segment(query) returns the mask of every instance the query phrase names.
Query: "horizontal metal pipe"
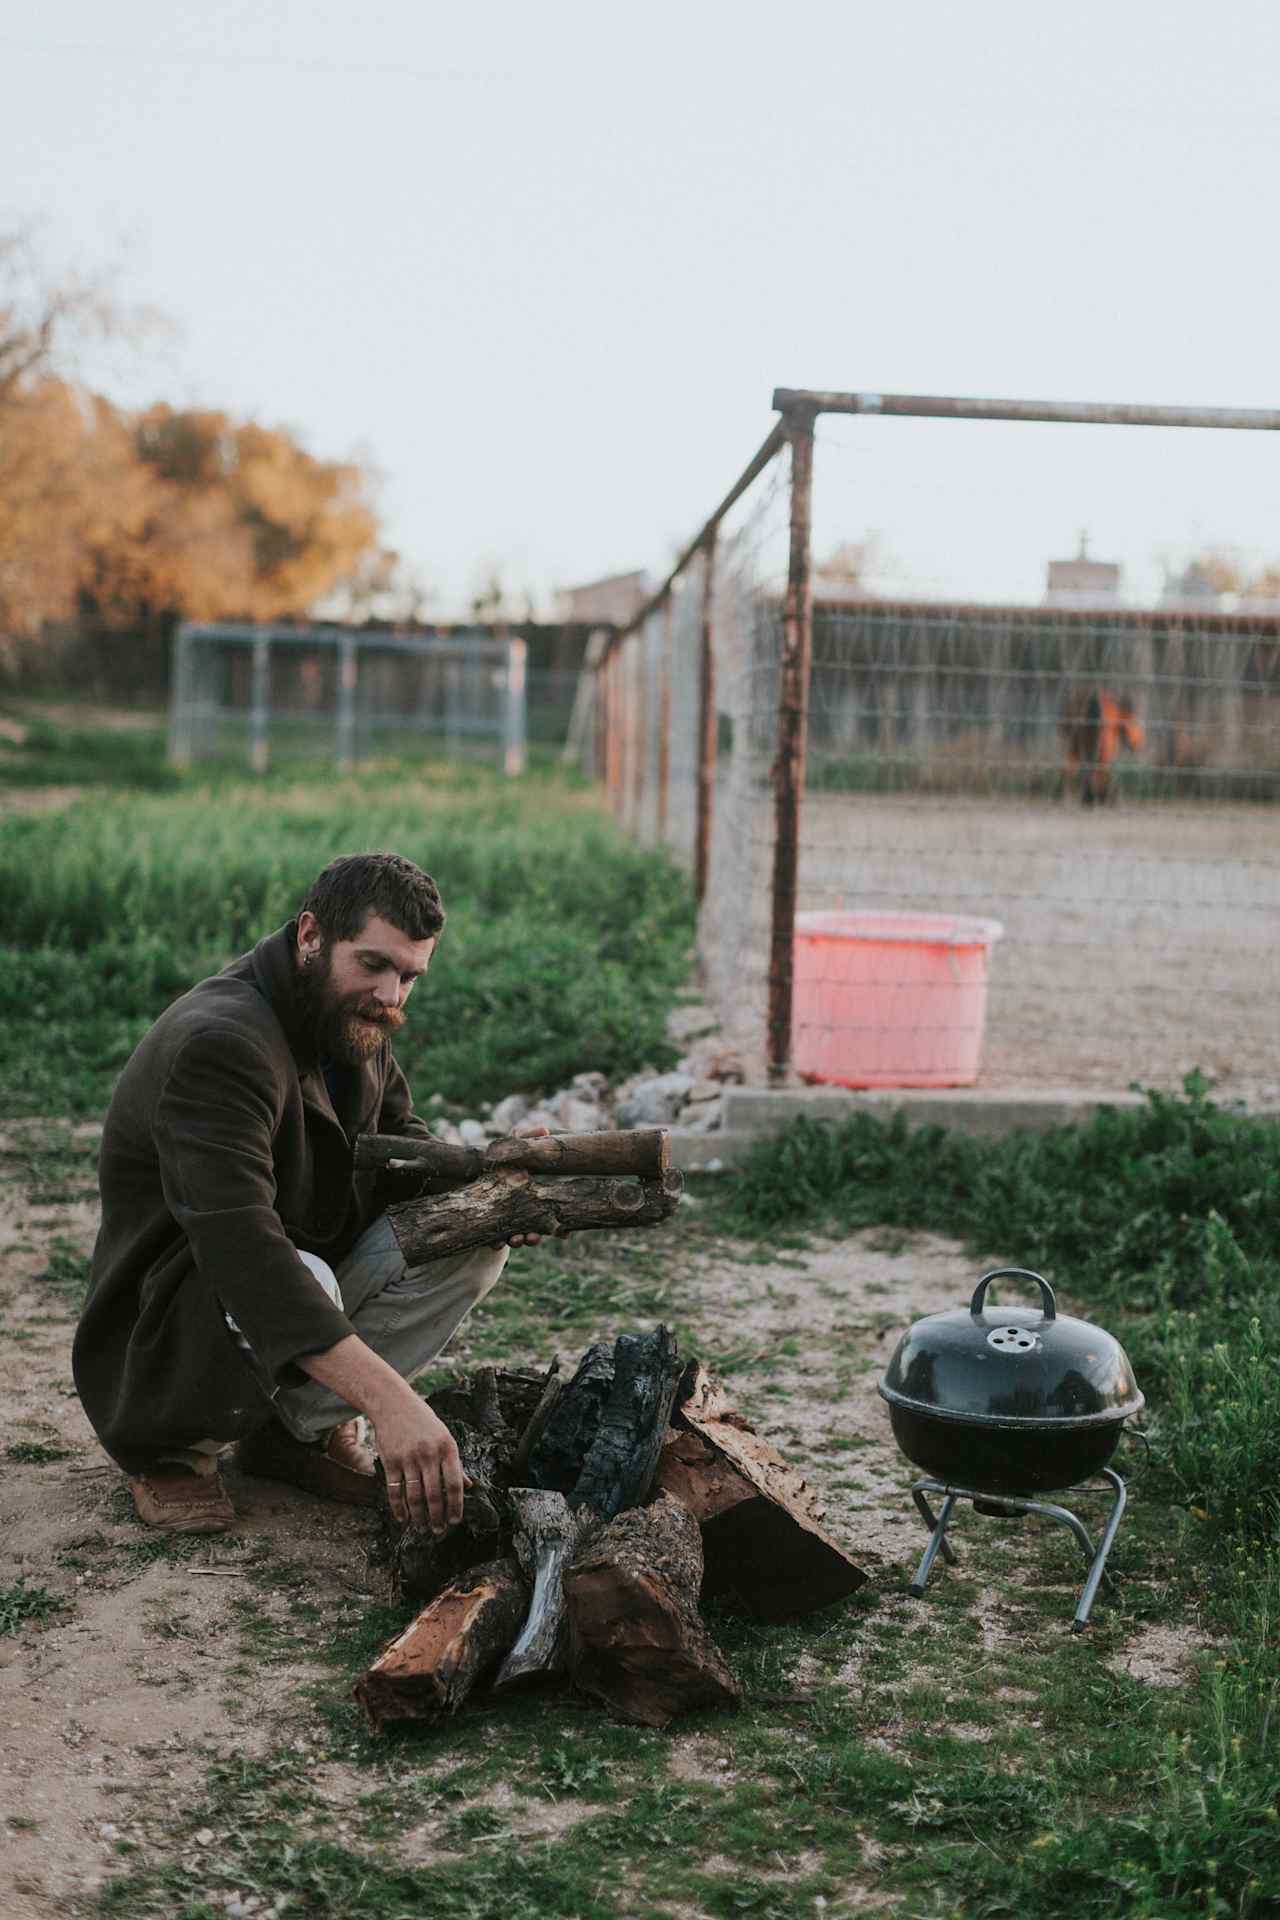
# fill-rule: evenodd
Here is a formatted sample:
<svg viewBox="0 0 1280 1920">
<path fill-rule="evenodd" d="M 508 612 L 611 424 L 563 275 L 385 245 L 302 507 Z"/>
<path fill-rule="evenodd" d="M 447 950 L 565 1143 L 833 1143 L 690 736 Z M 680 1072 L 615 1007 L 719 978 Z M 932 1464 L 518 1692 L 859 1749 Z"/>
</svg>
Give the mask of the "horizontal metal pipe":
<svg viewBox="0 0 1280 1920">
<path fill-rule="evenodd" d="M 774 390 L 773 406 L 785 414 L 805 409 L 809 412 L 1031 422 L 1280 431 L 1280 410 L 1100 403 L 1040 400 L 1010 400 L 895 394 L 829 392 L 780 388 Z"/>
<path fill-rule="evenodd" d="M 679 557 L 663 583 L 628 624 L 612 635 L 602 656 L 600 664 L 665 601 L 674 583 L 709 538 L 713 536 L 723 518 L 786 443 L 786 433 L 782 422 L 776 422 L 760 448 L 723 499 Z"/>
</svg>

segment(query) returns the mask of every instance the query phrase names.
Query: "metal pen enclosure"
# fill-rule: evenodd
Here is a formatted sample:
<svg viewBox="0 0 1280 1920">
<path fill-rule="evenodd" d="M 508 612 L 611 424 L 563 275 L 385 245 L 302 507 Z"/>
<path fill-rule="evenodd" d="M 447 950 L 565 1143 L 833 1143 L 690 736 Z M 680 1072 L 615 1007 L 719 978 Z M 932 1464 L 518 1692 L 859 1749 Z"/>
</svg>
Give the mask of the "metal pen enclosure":
<svg viewBox="0 0 1280 1920">
<path fill-rule="evenodd" d="M 169 744 L 170 760 L 179 767 L 213 757 L 246 754 L 252 770 L 264 773 L 273 757 L 330 757 L 337 771 L 347 771 L 376 753 L 418 752 L 430 741 L 452 755 L 471 754 L 496 759 L 508 775 L 523 772 L 526 757 L 527 707 L 526 643 L 520 636 L 461 631 L 443 635 L 319 625 L 181 624 L 175 635 Z"/>
<path fill-rule="evenodd" d="M 1280 592 L 1209 599 L 1192 576 L 1136 603 L 1096 595 L 929 582 L 927 591 L 887 591 L 815 560 L 815 542 L 871 520 L 887 435 L 934 434 L 903 462 L 917 487 L 936 479 L 954 513 L 987 483 L 973 454 L 977 436 L 1002 436 L 1009 480 L 998 502 L 1009 523 L 1054 465 L 1143 525 L 1163 505 L 1163 469 L 1212 491 L 1211 448 L 1227 460 L 1280 429 L 1278 411 L 776 390 L 779 421 L 639 615 L 613 636 L 598 661 L 591 765 L 624 825 L 644 839 L 668 845 L 694 872 L 706 989 L 754 1079 L 792 1077 L 795 914 L 833 907 L 992 914 L 1005 924 L 984 1079 L 1001 1086 L 1123 1088 L 1133 1079 L 1167 1087 L 1197 1065 L 1248 1103 L 1280 1101 L 1280 1070 L 1263 1013 L 1280 981 L 1272 929 L 1280 902 L 1280 848 L 1272 810 L 1280 795 Z M 1280 523 L 1280 473 L 1273 448 L 1246 467 L 1260 523 Z M 1059 565 L 1059 577 L 1120 575 L 1087 560 Z M 1142 443 L 1159 451 L 1130 471 L 1116 449 Z M 946 465 L 939 450 L 966 434 L 963 457 Z M 992 510 L 993 540 L 1015 543 Z M 1014 459 L 1009 436 L 1041 461 Z"/>
</svg>

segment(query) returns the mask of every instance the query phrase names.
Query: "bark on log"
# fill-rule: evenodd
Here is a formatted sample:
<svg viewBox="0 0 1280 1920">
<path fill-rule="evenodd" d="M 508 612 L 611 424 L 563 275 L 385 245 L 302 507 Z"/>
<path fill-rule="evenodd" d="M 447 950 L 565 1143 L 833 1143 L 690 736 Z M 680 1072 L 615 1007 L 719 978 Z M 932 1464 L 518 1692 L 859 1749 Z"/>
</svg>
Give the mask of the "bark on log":
<svg viewBox="0 0 1280 1920">
<path fill-rule="evenodd" d="M 554 1176 L 577 1175 L 631 1175 L 660 1181 L 670 1167 L 669 1137 L 665 1129 L 628 1129 L 593 1133 L 499 1138 L 482 1150 L 431 1139 L 370 1134 L 357 1137 L 353 1155 L 355 1169 L 412 1169 L 445 1185 L 472 1181 L 483 1173 L 503 1168 Z"/>
<path fill-rule="evenodd" d="M 681 1371 L 675 1339 L 664 1325 L 646 1333 L 619 1335 L 614 1347 L 614 1378 L 580 1474 L 570 1496 L 570 1505 L 588 1507 L 604 1521 L 644 1500 L 651 1487 Z"/>
<path fill-rule="evenodd" d="M 825 1606 L 856 1591 L 867 1578 L 822 1527 L 823 1510 L 816 1490 L 729 1406 L 722 1386 L 698 1367 L 690 1391 L 673 1416 L 677 1432 L 666 1444 L 657 1474 L 657 1486 L 683 1503 L 701 1524 L 705 1564 L 703 1597 L 762 1619 L 779 1619 Z"/>
<path fill-rule="evenodd" d="M 447 1587 L 388 1644 L 353 1690 L 375 1731 L 395 1721 L 430 1721 L 457 1710 L 477 1683 L 506 1653 L 519 1628 L 527 1600 L 526 1586 L 514 1559 L 500 1559 L 476 1568 Z"/>
<path fill-rule="evenodd" d="M 497 1690 L 533 1677 L 562 1671 L 567 1659 L 567 1619 L 562 1576 L 585 1536 L 596 1524 L 593 1514 L 572 1512 L 563 1494 L 529 1488 L 512 1488 L 509 1499 L 515 1529 L 514 1549 L 522 1571 L 532 1590 L 527 1617 L 495 1681 Z"/>
<path fill-rule="evenodd" d="M 449 1191 L 399 1202 L 387 1208 L 386 1217 L 410 1266 L 455 1253 L 505 1243 L 514 1235 L 533 1233 L 548 1235 L 596 1229 L 651 1226 L 671 1217 L 683 1189 L 683 1177 L 674 1169 L 657 1179 L 539 1177 L 515 1169 L 499 1169 Z"/>
<path fill-rule="evenodd" d="M 675 1714 L 703 1706 L 727 1706 L 737 1702 L 741 1691 L 698 1615 L 697 1598 L 702 1576 L 702 1552 L 697 1524 L 678 1502 L 662 1494 L 649 1508 L 628 1510 L 606 1525 L 565 1573 L 564 1586 L 569 1622 L 570 1670 L 575 1683 L 627 1719 L 655 1727 L 665 1726 Z"/>
</svg>

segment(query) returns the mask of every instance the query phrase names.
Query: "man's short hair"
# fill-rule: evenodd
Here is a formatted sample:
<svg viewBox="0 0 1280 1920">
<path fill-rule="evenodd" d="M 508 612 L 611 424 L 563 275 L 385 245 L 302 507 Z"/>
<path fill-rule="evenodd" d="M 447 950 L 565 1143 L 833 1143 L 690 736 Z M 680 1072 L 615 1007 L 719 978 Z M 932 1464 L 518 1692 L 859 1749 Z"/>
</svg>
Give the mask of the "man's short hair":
<svg viewBox="0 0 1280 1920">
<path fill-rule="evenodd" d="M 382 918 L 414 941 L 438 936 L 445 923 L 445 913 L 435 881 L 411 861 L 390 851 L 342 856 L 329 863 L 315 879 L 298 911 L 313 913 L 325 942 L 355 939 L 371 914 Z"/>
</svg>

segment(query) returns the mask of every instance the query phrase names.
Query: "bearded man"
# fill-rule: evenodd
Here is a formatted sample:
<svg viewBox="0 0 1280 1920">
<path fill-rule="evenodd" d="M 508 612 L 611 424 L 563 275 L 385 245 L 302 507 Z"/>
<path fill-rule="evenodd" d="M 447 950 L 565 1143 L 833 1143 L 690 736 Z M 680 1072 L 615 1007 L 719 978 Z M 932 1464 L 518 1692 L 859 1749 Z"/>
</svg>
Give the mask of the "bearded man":
<svg viewBox="0 0 1280 1920">
<path fill-rule="evenodd" d="M 400 855 L 379 853 L 337 858 L 316 878 L 295 918 L 168 1007 L 140 1043 L 119 1079 L 104 1124 L 99 1165 L 103 1217 L 72 1357 L 79 1398 L 105 1449 L 125 1471 L 139 1518 L 171 1532 L 219 1532 L 236 1519 L 217 1465 L 219 1450 L 237 1440 L 240 1469 L 355 1505 L 376 1501 L 375 1463 L 360 1416 L 372 1425 L 395 1516 L 442 1532 L 461 1518 L 464 1479 L 454 1438 L 410 1384 L 502 1274 L 507 1248 L 482 1249 L 407 1268 L 383 1211 L 396 1192 L 394 1177 L 353 1171 L 352 1140 L 363 1131 L 427 1137 L 389 1043 L 414 985 L 426 973 L 446 918 L 434 880 Z"/>
</svg>

